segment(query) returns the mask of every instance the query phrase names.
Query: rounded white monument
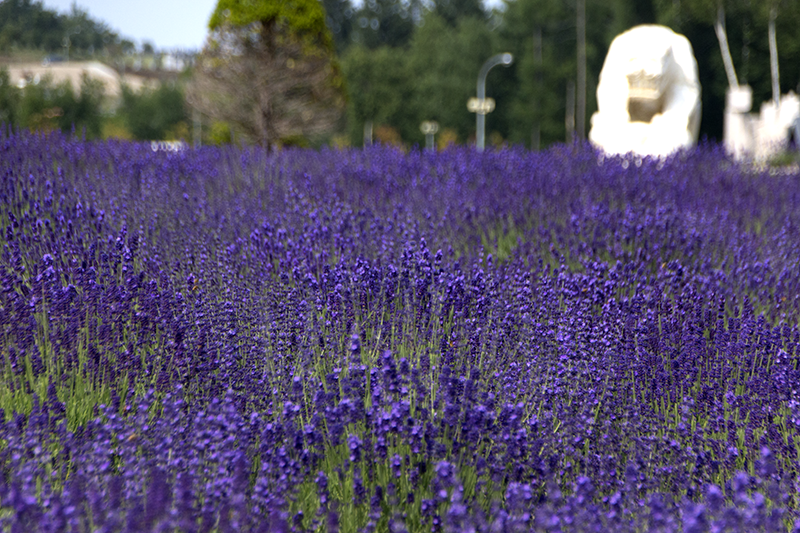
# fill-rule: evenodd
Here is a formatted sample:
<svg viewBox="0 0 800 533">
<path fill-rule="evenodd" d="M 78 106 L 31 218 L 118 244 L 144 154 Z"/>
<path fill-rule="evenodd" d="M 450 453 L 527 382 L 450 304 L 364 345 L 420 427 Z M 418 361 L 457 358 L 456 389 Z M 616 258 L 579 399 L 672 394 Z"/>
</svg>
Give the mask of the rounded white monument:
<svg viewBox="0 0 800 533">
<path fill-rule="evenodd" d="M 598 111 L 592 116 L 589 140 L 609 154 L 633 153 L 644 156 L 665 156 L 679 149 L 693 146 L 697 141 L 701 112 L 701 89 L 698 79 L 697 65 L 689 39 L 666 27 L 655 25 L 640 25 L 620 34 L 612 41 L 600 75 L 597 92 Z"/>
</svg>

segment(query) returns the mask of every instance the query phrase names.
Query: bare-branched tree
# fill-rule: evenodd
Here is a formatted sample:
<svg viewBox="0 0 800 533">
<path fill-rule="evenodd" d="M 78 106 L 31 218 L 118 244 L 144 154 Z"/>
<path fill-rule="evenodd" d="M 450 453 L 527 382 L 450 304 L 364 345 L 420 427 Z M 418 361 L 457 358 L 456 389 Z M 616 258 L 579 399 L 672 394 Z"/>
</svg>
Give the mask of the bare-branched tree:
<svg viewBox="0 0 800 533">
<path fill-rule="evenodd" d="M 194 76 L 187 90 L 187 99 L 192 107 L 215 120 L 228 123 L 240 139 L 259 144 L 269 149 L 300 139 L 319 138 L 336 131 L 343 114 L 344 104 L 343 79 L 336 64 L 333 42 L 325 23 L 325 16 L 321 3 L 316 0 L 268 1 L 220 0 L 209 24 L 211 31 L 206 45 L 196 62 Z"/>
</svg>

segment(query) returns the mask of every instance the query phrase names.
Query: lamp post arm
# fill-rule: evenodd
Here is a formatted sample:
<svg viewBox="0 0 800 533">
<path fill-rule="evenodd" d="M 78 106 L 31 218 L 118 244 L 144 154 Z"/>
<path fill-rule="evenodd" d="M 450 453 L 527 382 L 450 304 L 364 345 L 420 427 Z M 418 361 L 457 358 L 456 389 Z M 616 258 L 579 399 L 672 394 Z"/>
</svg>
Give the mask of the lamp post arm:
<svg viewBox="0 0 800 533">
<path fill-rule="evenodd" d="M 507 66 L 512 63 L 514 57 L 509 53 L 497 54 L 489 58 L 482 66 L 479 72 L 477 83 L 477 97 L 480 104 L 482 106 L 485 99 L 485 92 L 486 78 L 490 69 L 500 64 Z M 476 115 L 476 143 L 478 151 L 482 152 L 484 150 L 485 138 L 485 114 L 479 111 Z"/>
<path fill-rule="evenodd" d="M 479 100 L 483 100 L 485 97 L 485 92 L 486 78 L 490 69 L 500 64 L 503 64 L 507 66 L 511 64 L 513 59 L 511 54 L 507 53 L 502 53 L 491 57 L 483 64 L 479 72 L 477 83 L 477 96 Z"/>
</svg>

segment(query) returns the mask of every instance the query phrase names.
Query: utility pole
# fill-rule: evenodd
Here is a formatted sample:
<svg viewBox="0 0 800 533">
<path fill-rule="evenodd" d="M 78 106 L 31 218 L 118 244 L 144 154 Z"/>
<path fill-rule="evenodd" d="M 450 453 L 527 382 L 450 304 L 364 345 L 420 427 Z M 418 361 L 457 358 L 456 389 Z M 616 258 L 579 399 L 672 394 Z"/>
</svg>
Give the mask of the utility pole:
<svg viewBox="0 0 800 533">
<path fill-rule="evenodd" d="M 780 88 L 779 81 L 778 54 L 776 36 L 777 5 L 774 1 L 770 8 L 768 31 L 772 85 L 773 99 L 777 109 L 780 109 Z"/>
<path fill-rule="evenodd" d="M 566 133 L 566 142 L 570 143 L 575 140 L 575 91 L 576 85 L 574 80 L 569 80 L 567 84 L 566 97 L 565 125 Z"/>
<path fill-rule="evenodd" d="M 363 138 L 364 136 L 363 145 L 366 146 L 371 146 L 373 142 L 373 120 L 367 120 L 364 124 L 364 133 Z"/>
<path fill-rule="evenodd" d="M 586 101 L 587 83 L 586 74 L 587 66 L 586 43 L 586 17 L 585 10 L 586 4 L 585 0 L 577 0 L 577 19 L 576 23 L 577 27 L 577 110 L 575 123 L 576 127 L 577 138 L 582 140 L 585 136 Z"/>
<path fill-rule="evenodd" d="M 542 73 L 543 58 L 542 49 L 542 31 L 541 26 L 537 26 L 535 31 L 533 40 L 534 56 L 534 62 L 536 70 L 536 88 L 537 94 L 536 109 L 537 115 L 541 112 Z M 532 124 L 531 139 L 531 149 L 539 151 L 541 144 L 541 124 L 538 115 Z"/>
</svg>

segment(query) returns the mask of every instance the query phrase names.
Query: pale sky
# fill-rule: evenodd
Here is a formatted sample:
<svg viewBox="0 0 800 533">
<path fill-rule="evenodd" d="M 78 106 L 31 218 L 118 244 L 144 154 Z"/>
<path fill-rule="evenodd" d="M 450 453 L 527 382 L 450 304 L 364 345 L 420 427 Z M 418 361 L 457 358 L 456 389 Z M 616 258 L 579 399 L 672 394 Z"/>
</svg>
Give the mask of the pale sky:
<svg viewBox="0 0 800 533">
<path fill-rule="evenodd" d="M 88 12 L 91 18 L 97 21 L 106 23 L 110 30 L 116 32 L 120 37 L 130 39 L 140 47 L 145 42 L 151 42 L 158 50 L 170 50 L 178 48 L 189 50 L 201 50 L 207 35 L 207 24 L 218 0 L 42 0 L 43 5 L 47 8 L 63 13 L 69 12 L 73 1 L 80 8 Z M 486 5 L 491 6 L 501 4 L 501 0 L 484 0 Z M 354 0 L 354 5 L 361 5 L 362 0 Z"/>
<path fill-rule="evenodd" d="M 169 50 L 177 48 L 198 50 L 202 48 L 207 34 L 207 24 L 218 0 L 42 0 L 43 5 L 47 8 L 63 13 L 69 12 L 73 1 L 94 20 L 104 23 L 121 37 L 130 39 L 140 46 L 148 40 L 159 50 Z"/>
</svg>

